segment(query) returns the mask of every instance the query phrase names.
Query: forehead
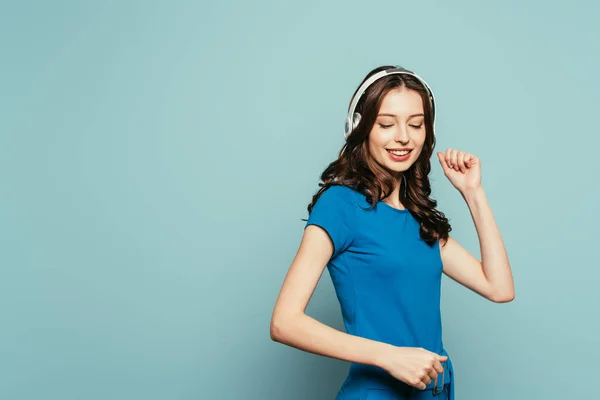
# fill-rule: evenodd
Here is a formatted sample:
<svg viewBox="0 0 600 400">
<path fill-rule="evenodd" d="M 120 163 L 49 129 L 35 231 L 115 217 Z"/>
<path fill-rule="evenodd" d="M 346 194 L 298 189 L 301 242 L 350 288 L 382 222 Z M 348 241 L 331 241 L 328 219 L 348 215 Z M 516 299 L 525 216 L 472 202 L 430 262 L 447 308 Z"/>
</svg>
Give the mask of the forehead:
<svg viewBox="0 0 600 400">
<path fill-rule="evenodd" d="M 410 115 L 422 113 L 424 112 L 422 99 L 420 94 L 413 90 L 400 87 L 389 91 L 384 97 L 380 108 L 379 113 L 387 113 L 401 115 Z"/>
</svg>

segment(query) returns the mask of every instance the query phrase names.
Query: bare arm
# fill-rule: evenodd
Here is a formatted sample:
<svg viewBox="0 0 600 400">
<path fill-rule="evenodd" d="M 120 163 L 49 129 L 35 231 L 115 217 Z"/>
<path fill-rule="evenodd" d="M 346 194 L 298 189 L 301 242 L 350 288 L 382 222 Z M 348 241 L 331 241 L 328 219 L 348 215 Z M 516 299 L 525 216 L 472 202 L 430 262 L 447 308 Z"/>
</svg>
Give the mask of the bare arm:
<svg viewBox="0 0 600 400">
<path fill-rule="evenodd" d="M 320 227 L 313 225 L 308 225 L 305 230 L 299 249 L 286 276 L 274 308 L 270 326 L 270 335 L 273 340 L 311 353 L 352 362 L 371 365 L 381 365 L 383 356 L 387 351 L 391 351 L 392 345 L 348 334 L 324 324 L 305 314 L 306 307 L 323 272 L 333 252 L 333 245 L 327 233 Z"/>
<path fill-rule="evenodd" d="M 445 175 L 464 198 L 469 208 L 478 236 L 482 261 L 478 260 L 451 237 L 444 243 L 441 252 L 444 274 L 488 299 L 495 302 L 511 302 L 515 297 L 512 273 L 507 253 L 497 225 L 481 183 L 481 162 L 476 156 L 454 149 L 448 148 L 445 153 L 438 152 L 437 154 Z"/>
<path fill-rule="evenodd" d="M 510 302 L 515 298 L 514 284 L 508 257 L 503 241 L 483 188 L 466 191 L 462 194 L 468 206 L 478 234 L 482 261 L 476 259 L 456 241 L 451 236 L 442 248 L 441 253 L 445 274 L 451 278 L 490 300 L 496 302 Z"/>
</svg>

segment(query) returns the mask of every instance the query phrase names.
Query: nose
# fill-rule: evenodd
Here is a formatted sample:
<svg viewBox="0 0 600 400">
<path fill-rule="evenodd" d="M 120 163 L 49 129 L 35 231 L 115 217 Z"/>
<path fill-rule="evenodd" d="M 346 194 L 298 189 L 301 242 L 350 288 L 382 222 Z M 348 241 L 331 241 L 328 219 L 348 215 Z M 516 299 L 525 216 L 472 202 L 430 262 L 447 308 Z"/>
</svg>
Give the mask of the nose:
<svg viewBox="0 0 600 400">
<path fill-rule="evenodd" d="M 410 140 L 408 132 L 406 126 L 399 125 L 399 127 L 394 138 L 396 142 L 398 142 L 404 145 L 408 144 L 409 140 Z"/>
</svg>

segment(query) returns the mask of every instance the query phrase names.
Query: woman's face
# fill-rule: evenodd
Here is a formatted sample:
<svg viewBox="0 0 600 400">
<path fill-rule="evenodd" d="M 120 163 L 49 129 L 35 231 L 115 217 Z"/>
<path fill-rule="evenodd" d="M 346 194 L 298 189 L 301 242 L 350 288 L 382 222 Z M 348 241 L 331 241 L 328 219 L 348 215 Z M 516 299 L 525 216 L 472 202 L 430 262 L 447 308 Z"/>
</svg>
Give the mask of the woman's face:
<svg viewBox="0 0 600 400">
<path fill-rule="evenodd" d="M 369 135 L 368 144 L 370 153 L 377 163 L 395 176 L 400 177 L 402 172 L 407 171 L 420 155 L 426 136 L 426 130 L 424 119 L 423 101 L 419 93 L 413 90 L 401 87 L 388 91 L 384 98 L 374 125 Z"/>
</svg>

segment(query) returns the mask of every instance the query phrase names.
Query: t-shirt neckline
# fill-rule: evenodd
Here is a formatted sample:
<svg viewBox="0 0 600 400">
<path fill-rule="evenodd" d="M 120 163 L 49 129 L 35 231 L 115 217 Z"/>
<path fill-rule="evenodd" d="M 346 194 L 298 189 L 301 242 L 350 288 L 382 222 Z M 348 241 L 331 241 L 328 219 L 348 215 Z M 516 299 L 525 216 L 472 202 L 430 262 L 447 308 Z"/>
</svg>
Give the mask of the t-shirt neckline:
<svg viewBox="0 0 600 400">
<path fill-rule="evenodd" d="M 388 204 L 382 200 L 380 200 L 379 202 L 381 205 L 382 203 L 384 207 L 391 209 L 391 210 L 396 212 L 403 213 L 409 212 L 409 210 L 407 208 L 401 209 L 396 208 Z"/>
</svg>

